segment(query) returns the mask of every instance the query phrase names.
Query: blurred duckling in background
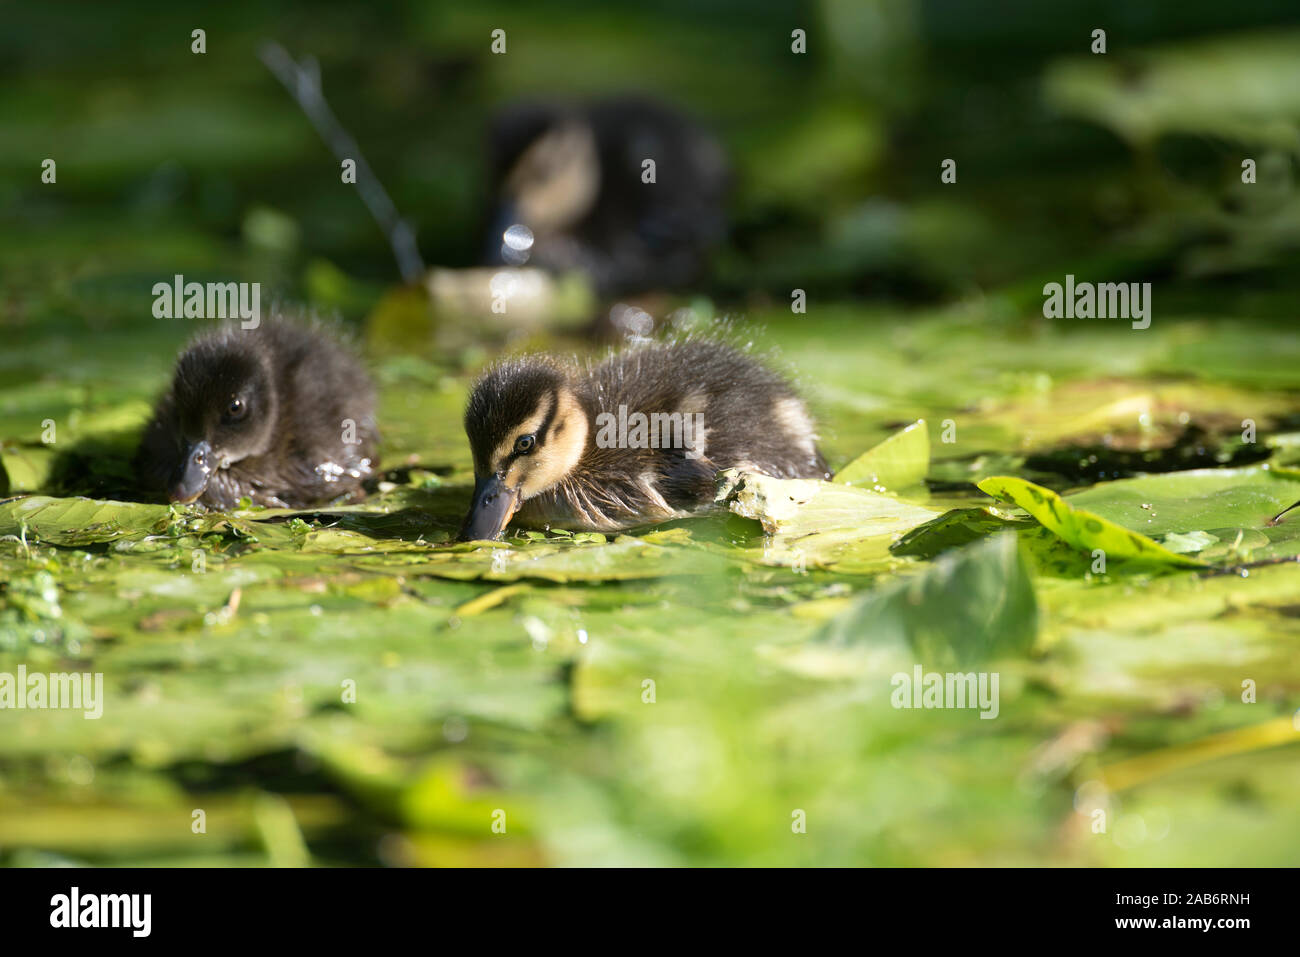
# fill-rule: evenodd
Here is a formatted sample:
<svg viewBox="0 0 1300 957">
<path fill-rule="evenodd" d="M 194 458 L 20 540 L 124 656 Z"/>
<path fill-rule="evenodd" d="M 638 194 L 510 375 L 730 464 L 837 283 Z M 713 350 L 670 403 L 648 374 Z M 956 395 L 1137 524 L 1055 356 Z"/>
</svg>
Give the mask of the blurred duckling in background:
<svg viewBox="0 0 1300 957">
<path fill-rule="evenodd" d="M 522 524 L 609 531 L 678 518 L 713 501 L 717 471 L 737 467 L 781 478 L 828 478 L 826 464 L 817 447 L 813 421 L 804 402 L 785 379 L 742 351 L 713 339 L 687 338 L 679 341 L 638 346 L 586 367 L 541 355 L 508 359 L 489 369 L 473 386 L 464 417 L 477 478 L 471 506 L 461 530 L 461 540 L 496 539 L 517 512 Z"/>
<path fill-rule="evenodd" d="M 707 251 L 723 237 L 727 225 L 723 205 L 729 179 L 726 155 L 717 141 L 674 110 L 645 98 L 624 97 L 571 107 L 554 104 L 520 104 L 498 114 L 489 133 L 490 172 L 493 203 L 486 253 L 487 265 L 532 265 L 556 272 L 576 270 L 586 274 L 599 294 L 669 289 L 691 282 L 701 273 Z M 645 182 L 646 160 L 654 160 L 654 182 Z"/>
<path fill-rule="evenodd" d="M 246 496 L 256 505 L 304 508 L 344 497 L 361 498 L 363 481 L 374 471 L 377 437 L 374 415 L 374 388 L 361 363 L 319 324 L 300 324 L 277 316 L 248 331 L 235 324 L 200 334 L 185 348 L 178 361 L 170 390 L 162 397 L 144 434 L 135 462 L 145 488 L 173 502 L 198 502 L 213 509 L 229 509 Z"/>
</svg>

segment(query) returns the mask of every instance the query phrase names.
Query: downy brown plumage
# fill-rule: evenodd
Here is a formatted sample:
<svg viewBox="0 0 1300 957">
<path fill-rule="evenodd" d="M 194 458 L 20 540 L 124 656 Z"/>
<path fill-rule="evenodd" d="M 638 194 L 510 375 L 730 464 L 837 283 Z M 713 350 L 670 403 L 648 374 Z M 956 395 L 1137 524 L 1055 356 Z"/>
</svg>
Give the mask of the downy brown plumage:
<svg viewBox="0 0 1300 957">
<path fill-rule="evenodd" d="M 197 501 L 211 508 L 228 509 L 246 496 L 259 505 L 304 507 L 362 494 L 361 484 L 375 468 L 377 438 L 373 386 L 361 363 L 318 323 L 303 324 L 276 316 L 247 331 L 235 323 L 199 334 L 181 353 L 170 389 L 161 399 L 141 441 L 135 464 L 144 487 L 154 495 L 175 502 Z"/>
<path fill-rule="evenodd" d="M 735 466 L 783 478 L 828 477 L 811 417 L 802 399 L 784 378 L 744 352 L 715 339 L 688 338 L 681 341 L 638 345 L 592 365 L 537 355 L 504 360 L 485 372 L 473 387 L 464 418 L 473 456 L 476 482 L 472 504 L 461 530 L 461 539 L 494 539 L 517 513 L 521 524 L 609 531 L 681 517 L 713 500 L 716 472 Z M 642 434 L 624 425 L 637 422 L 637 412 L 650 424 Z"/>
</svg>

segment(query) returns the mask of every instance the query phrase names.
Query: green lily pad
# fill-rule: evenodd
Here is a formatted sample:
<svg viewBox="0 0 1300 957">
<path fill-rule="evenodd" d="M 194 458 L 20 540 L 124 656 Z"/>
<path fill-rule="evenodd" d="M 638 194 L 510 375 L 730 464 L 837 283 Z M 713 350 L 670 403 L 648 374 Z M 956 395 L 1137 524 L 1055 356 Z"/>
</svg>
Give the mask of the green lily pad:
<svg viewBox="0 0 1300 957">
<path fill-rule="evenodd" d="M 1037 598 L 1014 533 L 996 535 L 944 556 L 920 574 L 863 596 L 824 628 L 817 640 L 839 645 L 889 646 L 905 642 L 926 666 L 970 665 L 1008 657 L 1025 657 L 1033 647 L 1038 625 Z"/>
<path fill-rule="evenodd" d="M 848 464 L 834 476 L 833 483 L 874 489 L 878 491 L 898 491 L 921 483 L 925 478 L 930 462 L 930 443 L 925 421 L 919 420 L 911 425 L 899 431 Z"/>
<path fill-rule="evenodd" d="M 49 446 L 11 442 L 0 442 L 0 494 L 37 491 L 46 487 L 50 484 L 56 454 Z M 7 474 L 7 484 L 3 479 Z"/>
<path fill-rule="evenodd" d="M 178 515 L 169 506 L 97 500 L 85 498 L 54 498 L 43 496 L 27 496 L 0 503 L 0 535 L 24 536 L 30 541 L 38 541 L 67 546 L 75 546 L 111 542 L 124 538 L 163 533 Z M 204 517 L 197 520 L 204 528 L 210 524 Z"/>
<path fill-rule="evenodd" d="M 765 564 L 790 567 L 800 570 L 833 567 L 842 573 L 869 574 L 887 570 L 900 563 L 889 554 L 888 547 L 899 534 L 935 517 L 935 512 L 877 492 L 813 480 L 784 480 L 754 473 L 738 473 L 733 470 L 722 474 L 718 499 L 735 514 L 759 521 L 766 535 L 761 552 L 748 551 L 744 556 Z"/>
<path fill-rule="evenodd" d="M 854 529 L 862 537 L 898 534 L 934 517 L 934 511 L 903 502 L 881 493 L 809 479 L 778 479 L 756 473 L 729 471 L 722 474 L 718 501 L 724 502 L 736 515 L 759 520 L 768 534 L 805 535 L 830 529 Z"/>
<path fill-rule="evenodd" d="M 1030 523 L 1007 518 L 986 507 L 952 509 L 936 518 L 905 533 L 890 549 L 896 555 L 930 559 L 945 551 L 972 543 L 998 531 L 1026 526 Z"/>
<path fill-rule="evenodd" d="M 559 583 L 580 582 L 624 581 L 672 576 L 717 575 L 725 566 L 725 562 L 701 550 L 662 545 L 631 535 L 620 536 L 610 543 L 576 542 L 532 543 L 522 549 L 478 547 L 462 552 L 443 551 L 432 555 L 427 563 L 404 566 L 404 573 L 462 580 L 480 579 L 497 582 L 510 582 L 532 579 Z"/>
<path fill-rule="evenodd" d="M 1010 502 L 1024 509 L 1044 526 L 1072 546 L 1087 551 L 1102 550 L 1110 559 L 1136 559 L 1142 561 L 1201 567 L 1202 563 L 1170 551 L 1151 539 L 1091 512 L 1073 507 L 1051 490 L 1013 477 L 993 477 L 980 482 L 977 487 L 987 494 Z"/>
<path fill-rule="evenodd" d="M 1069 496 L 1066 500 L 1073 506 L 1087 509 L 1111 521 L 1152 536 L 1170 533 L 1233 527 L 1261 529 L 1267 527 L 1274 516 L 1300 499 L 1300 483 L 1265 466 L 1235 469 L 1204 469 L 1155 475 L 1100 484 Z"/>
</svg>

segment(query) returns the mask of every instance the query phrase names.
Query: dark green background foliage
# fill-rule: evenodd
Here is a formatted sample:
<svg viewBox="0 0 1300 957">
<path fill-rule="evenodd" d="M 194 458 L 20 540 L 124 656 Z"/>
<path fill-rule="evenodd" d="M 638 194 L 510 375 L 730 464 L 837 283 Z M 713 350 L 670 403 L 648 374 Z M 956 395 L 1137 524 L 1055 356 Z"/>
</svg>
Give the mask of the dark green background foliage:
<svg viewBox="0 0 1300 957">
<path fill-rule="evenodd" d="M 834 0 L 792 5 L 669 1 L 651 4 L 525 3 L 24 4 L 6 9 L 0 51 L 0 670 L 102 671 L 108 696 L 102 720 L 59 711 L 0 712 L 0 859 L 6 863 L 425 864 L 1293 864 L 1300 849 L 1295 711 L 1300 695 L 1300 513 L 1269 521 L 1300 496 L 1300 341 L 1295 332 L 1300 236 L 1300 15 L 1291 3 Z M 875 479 L 813 491 L 745 480 L 714 516 L 615 538 L 553 530 L 487 546 L 450 546 L 473 479 L 459 419 L 471 375 L 503 347 L 597 348 L 574 330 L 502 338 L 402 287 L 386 241 L 305 118 L 255 55 L 266 39 L 318 59 L 326 95 L 437 267 L 473 266 L 484 213 L 483 133 L 493 109 L 518 97 L 643 91 L 677 104 L 720 135 L 736 169 L 729 236 L 698 285 L 654 304 L 733 316 L 733 332 L 797 377 L 818 412 L 826 455 L 836 470 L 919 418 L 927 424 L 846 473 Z M 301 303 L 350 327 L 380 387 L 385 484 L 365 505 L 295 513 L 247 509 L 224 515 L 130 502 L 129 452 L 194 320 L 153 319 L 151 287 L 181 272 L 189 281 L 261 281 L 264 302 Z M 916 666 L 998 671 L 1001 713 L 892 708 L 890 676 Z M 1152 281 L 1152 324 L 1043 318 L 1043 283 Z M 1060 493 L 1068 520 L 1040 520 L 974 485 L 1008 475 Z M 1130 532 L 1158 545 L 1157 560 L 1095 559 Z M 488 53 L 494 28 L 507 30 L 508 54 Z M 808 31 L 808 54 L 789 52 L 793 28 Z M 807 314 L 789 312 L 791 289 L 807 291 Z M 1093 29 L 1107 30 L 1107 54 L 1089 53 Z M 939 183 L 943 159 L 958 161 L 957 183 Z M 40 183 L 44 158 L 57 160 L 57 184 Z M 196 27 L 207 30 L 207 54 L 189 52 Z M 1244 158 L 1258 163 L 1257 183 L 1241 183 Z"/>
</svg>

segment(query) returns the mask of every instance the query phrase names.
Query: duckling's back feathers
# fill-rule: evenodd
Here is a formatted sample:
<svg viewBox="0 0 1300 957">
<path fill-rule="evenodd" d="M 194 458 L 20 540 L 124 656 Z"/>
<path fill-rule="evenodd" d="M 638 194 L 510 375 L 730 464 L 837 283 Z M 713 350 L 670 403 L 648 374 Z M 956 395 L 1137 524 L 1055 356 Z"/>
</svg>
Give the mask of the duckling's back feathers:
<svg viewBox="0 0 1300 957">
<path fill-rule="evenodd" d="M 671 461 L 692 450 L 691 462 L 702 456 L 717 470 L 742 466 L 783 478 L 824 476 L 826 468 L 817 446 L 813 420 L 800 396 L 782 375 L 727 342 L 705 338 L 689 338 L 682 341 L 646 344 L 614 354 L 588 371 L 586 403 L 590 418 L 605 412 L 617 416 L 621 406 L 631 412 L 691 415 L 704 425 L 703 441 L 680 456 L 663 456 Z M 599 453 L 627 453 L 629 449 L 589 449 L 582 465 L 623 470 L 620 456 Z M 695 484 L 698 469 L 682 467 L 675 481 L 690 486 Z"/>
</svg>

